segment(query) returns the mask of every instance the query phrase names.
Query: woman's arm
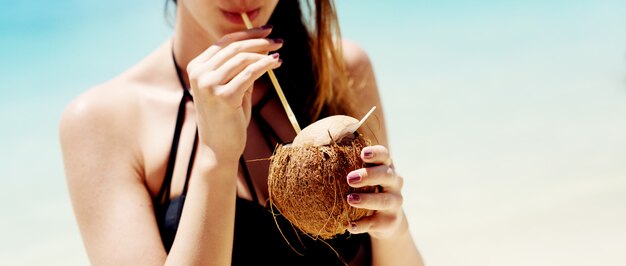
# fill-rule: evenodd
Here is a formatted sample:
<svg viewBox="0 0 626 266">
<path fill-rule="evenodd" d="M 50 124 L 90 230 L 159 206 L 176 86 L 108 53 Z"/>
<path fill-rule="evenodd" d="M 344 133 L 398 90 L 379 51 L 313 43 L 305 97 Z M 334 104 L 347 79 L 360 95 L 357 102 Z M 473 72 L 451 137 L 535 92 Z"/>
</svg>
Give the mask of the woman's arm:
<svg viewBox="0 0 626 266">
<path fill-rule="evenodd" d="M 163 264 L 166 256 L 155 220 L 151 197 L 144 183 L 138 141 L 136 110 L 132 108 L 131 97 L 120 97 L 119 90 L 104 84 L 81 95 L 68 106 L 63 114 L 60 127 L 60 135 L 68 187 L 75 214 L 88 255 L 92 265 L 128 265 L 132 264 L 155 265 Z"/>
<path fill-rule="evenodd" d="M 225 233 L 233 231 L 236 186 L 235 179 L 237 168 L 236 160 L 232 165 L 211 165 L 207 155 L 200 150 L 194 167 L 187 199 L 176 238 L 169 256 L 165 252 L 154 215 L 152 199 L 144 181 L 136 131 L 138 122 L 132 114 L 136 113 L 128 104 L 120 103 L 119 98 L 113 99 L 103 90 L 114 89 L 105 87 L 91 91 L 75 100 L 65 111 L 61 123 L 61 139 L 68 185 L 75 213 L 91 263 L 95 265 L 161 265 L 166 264 L 187 265 L 205 263 L 213 263 L 217 265 L 229 265 L 233 234 Z"/>
<path fill-rule="evenodd" d="M 354 82 L 347 96 L 349 101 L 359 104 L 353 106 L 356 115 L 363 115 L 373 106 L 377 106 L 377 116 L 369 118 L 360 131 L 380 145 L 365 148 L 361 155 L 364 161 L 379 165 L 374 167 L 354 171 L 361 175 L 361 181 L 354 183 L 349 182 L 352 186 L 379 185 L 383 186 L 383 192 L 375 195 L 361 195 L 360 203 L 348 200 L 353 206 L 375 210 L 377 213 L 353 224 L 352 233 L 364 233 L 369 232 L 372 240 L 372 253 L 373 265 L 423 265 L 423 261 L 410 233 L 407 220 L 402 209 L 402 177 L 396 175 L 387 148 L 387 137 L 382 107 L 371 62 L 364 50 L 355 44 L 348 41 L 343 41 L 343 51 L 347 70 L 350 77 Z M 367 151 L 369 156 L 364 156 Z"/>
<path fill-rule="evenodd" d="M 251 94 L 254 81 L 270 69 L 279 67 L 281 63 L 276 53 L 274 56 L 266 54 L 281 47 L 282 42 L 264 38 L 271 32 L 270 28 L 262 27 L 226 35 L 191 61 L 186 68 L 194 100 L 199 139 L 198 146 L 198 168 L 194 167 L 178 231 L 168 258 L 174 260 L 175 264 L 192 265 L 202 264 L 219 265 L 231 265 L 236 195 L 236 180 L 239 159 L 245 148 L 247 128 L 251 118 Z"/>
<path fill-rule="evenodd" d="M 139 135 L 141 121 L 135 115 L 139 113 L 137 99 L 129 96 L 127 90 L 121 97 L 121 87 L 113 84 L 91 90 L 74 101 L 65 111 L 62 118 L 60 132 L 68 185 L 76 216 L 91 263 L 97 265 L 161 265 L 165 264 L 184 265 L 230 265 L 232 253 L 238 160 L 245 146 L 245 133 L 250 117 L 250 89 L 254 81 L 269 69 L 278 67 L 280 63 L 277 57 L 265 55 L 268 51 L 277 50 L 282 44 L 265 38 L 271 30 L 264 28 L 231 34 L 192 61 L 188 67 L 199 129 L 198 153 L 193 167 L 188 191 L 177 234 L 168 256 L 164 250 L 154 214 L 151 197 L 145 185 Z"/>
</svg>

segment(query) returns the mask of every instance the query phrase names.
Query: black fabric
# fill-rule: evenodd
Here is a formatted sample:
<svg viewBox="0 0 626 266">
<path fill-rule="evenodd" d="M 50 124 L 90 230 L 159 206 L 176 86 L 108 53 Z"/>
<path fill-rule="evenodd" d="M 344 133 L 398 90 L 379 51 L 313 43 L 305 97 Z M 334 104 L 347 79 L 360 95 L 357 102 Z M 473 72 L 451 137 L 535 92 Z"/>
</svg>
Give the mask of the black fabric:
<svg viewBox="0 0 626 266">
<path fill-rule="evenodd" d="M 272 215 L 272 210 L 267 203 L 264 208 L 256 202 L 238 198 L 236 206 L 235 228 L 233 248 L 232 265 L 250 265 L 252 261 L 259 265 L 345 265 L 343 261 L 348 262 L 352 265 L 369 265 L 370 247 L 369 238 L 366 234 L 354 235 L 344 234 L 335 239 L 326 241 L 332 248 L 320 240 L 314 240 L 296 229 L 281 215 Z M 337 251 L 338 256 L 333 249 Z"/>
<path fill-rule="evenodd" d="M 176 159 L 179 142 L 185 115 L 185 108 L 187 101 L 192 100 L 191 96 L 187 89 L 184 89 L 182 98 L 179 106 L 174 135 L 171 148 L 165 175 L 164 180 L 158 195 L 154 200 L 155 212 L 163 244 L 168 252 L 172 244 L 177 230 L 179 221 L 181 216 L 188 185 L 188 182 L 191 172 L 195 155 L 198 138 L 197 127 L 194 139 L 194 145 L 192 151 L 192 156 L 187 168 L 186 179 L 183 191 L 180 197 L 170 200 L 171 182 Z M 178 67 L 176 67 L 179 78 L 182 77 Z"/>
<path fill-rule="evenodd" d="M 252 264 L 269 265 L 344 265 L 348 263 L 352 265 L 371 265 L 371 246 L 369 236 L 365 234 L 353 235 L 345 234 L 328 241 L 315 240 L 296 229 L 285 218 L 278 214 L 273 214 L 271 206 L 267 203 L 263 207 L 259 202 L 245 159 L 242 154 L 240 165 L 253 199 L 253 202 L 237 197 L 235 215 L 235 226 L 232 259 L 232 265 L 248 265 Z M 188 100 L 193 100 L 186 87 L 180 69 L 174 59 L 178 76 L 184 91 L 178 111 L 177 120 L 164 182 L 155 200 L 155 212 L 162 239 L 163 244 L 167 252 L 171 249 L 182 213 L 198 139 L 197 127 L 193 150 L 187 171 L 185 183 L 181 196 L 171 199 L 169 195 L 180 135 L 185 114 L 185 106 Z M 252 117 L 258 124 L 268 148 L 273 151 L 277 143 L 284 143 L 260 113 L 264 105 L 275 97 L 275 93 L 268 92 L 262 100 L 253 107 Z"/>
</svg>

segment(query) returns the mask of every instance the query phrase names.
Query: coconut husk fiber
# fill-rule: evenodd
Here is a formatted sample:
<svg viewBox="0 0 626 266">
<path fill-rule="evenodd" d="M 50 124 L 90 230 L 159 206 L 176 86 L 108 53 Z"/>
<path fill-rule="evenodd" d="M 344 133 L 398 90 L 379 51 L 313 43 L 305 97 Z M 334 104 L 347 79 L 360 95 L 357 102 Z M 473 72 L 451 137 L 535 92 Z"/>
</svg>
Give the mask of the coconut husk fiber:
<svg viewBox="0 0 626 266">
<path fill-rule="evenodd" d="M 330 239 L 339 234 L 345 233 L 350 222 L 358 220 L 367 215 L 368 210 L 351 207 L 347 202 L 347 195 L 354 192 L 375 192 L 375 187 L 353 188 L 347 184 L 347 173 L 366 166 L 360 157 L 361 149 L 369 143 L 362 135 L 355 133 L 353 135 L 338 142 L 332 141 L 327 145 L 281 145 L 277 147 L 271 161 L 268 180 L 268 187 L 271 204 L 296 227 L 305 233 L 315 238 Z"/>
</svg>

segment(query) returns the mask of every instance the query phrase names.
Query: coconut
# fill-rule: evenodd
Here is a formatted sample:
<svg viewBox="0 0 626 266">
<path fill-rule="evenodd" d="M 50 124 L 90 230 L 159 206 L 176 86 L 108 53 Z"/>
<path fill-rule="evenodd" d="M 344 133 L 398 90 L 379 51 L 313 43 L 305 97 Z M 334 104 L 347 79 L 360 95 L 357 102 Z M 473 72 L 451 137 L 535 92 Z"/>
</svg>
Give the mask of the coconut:
<svg viewBox="0 0 626 266">
<path fill-rule="evenodd" d="M 318 121 L 310 125 L 301 131 L 290 145 L 278 145 L 272 157 L 269 171 L 268 184 L 270 203 L 276 209 L 296 227 L 305 233 L 315 238 L 330 239 L 339 234 L 345 233 L 351 222 L 361 219 L 368 214 L 368 210 L 356 208 L 349 205 L 346 199 L 348 194 L 352 193 L 375 192 L 375 187 L 353 188 L 347 184 L 346 175 L 353 170 L 365 167 L 365 163 L 361 160 L 360 155 L 362 148 L 368 145 L 369 141 L 355 131 L 358 127 L 360 121 L 348 116 L 331 116 Z"/>
</svg>

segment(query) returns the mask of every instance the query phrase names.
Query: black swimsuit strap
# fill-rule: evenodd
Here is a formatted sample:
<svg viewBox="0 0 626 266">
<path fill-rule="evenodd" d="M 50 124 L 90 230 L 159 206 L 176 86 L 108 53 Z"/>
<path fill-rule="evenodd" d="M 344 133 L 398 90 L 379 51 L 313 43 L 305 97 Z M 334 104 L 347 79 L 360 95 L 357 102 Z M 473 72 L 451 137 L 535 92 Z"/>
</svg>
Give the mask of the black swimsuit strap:
<svg viewBox="0 0 626 266">
<path fill-rule="evenodd" d="M 195 159 L 196 151 L 197 151 L 198 139 L 198 129 L 196 125 L 194 140 L 194 141 L 191 154 L 190 159 L 187 170 L 185 184 L 184 182 L 184 187 L 182 192 L 182 196 L 187 194 L 188 186 L 189 181 Z"/>
<path fill-rule="evenodd" d="M 184 93 L 179 105 L 178 112 L 174 134 L 171 147 L 164 180 L 158 195 L 157 200 L 161 203 L 169 202 L 170 188 L 177 154 L 181 132 L 185 114 L 185 108 L 187 97 Z"/>
<path fill-rule="evenodd" d="M 164 180 L 156 199 L 162 204 L 169 201 L 170 195 L 170 190 L 173 173 L 176 160 L 180 137 L 185 115 L 186 104 L 188 100 L 193 101 L 193 98 L 186 87 L 184 81 L 183 76 L 172 51 L 172 56 L 178 78 L 183 89 L 183 94 L 179 105 L 175 128 L 174 134 L 171 147 Z M 198 132 L 196 126 L 196 132 L 195 134 L 191 157 L 188 165 L 184 187 L 181 195 L 186 195 L 189 179 L 195 156 L 198 139 Z"/>
<path fill-rule="evenodd" d="M 184 197 L 187 193 L 189 181 L 195 159 L 195 155 L 197 150 L 198 138 L 198 129 L 196 125 L 194 141 L 190 158 L 187 169 L 185 182 L 182 194 Z M 185 84 L 183 75 L 180 67 L 177 62 L 173 49 L 172 50 L 172 58 L 174 63 L 178 78 L 184 93 L 183 99 L 185 99 L 185 95 L 189 100 L 193 101 L 193 98 Z M 183 112 L 184 115 L 184 109 Z M 180 113 L 180 108 L 179 111 Z"/>
<path fill-rule="evenodd" d="M 173 49 L 172 50 L 172 59 L 175 66 L 176 71 L 177 75 L 178 78 L 185 95 L 188 96 L 193 102 L 193 98 L 189 92 L 189 89 L 186 87 L 183 74 L 181 69 L 177 62 Z M 183 98 L 185 97 L 184 95 Z"/>
</svg>

